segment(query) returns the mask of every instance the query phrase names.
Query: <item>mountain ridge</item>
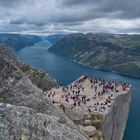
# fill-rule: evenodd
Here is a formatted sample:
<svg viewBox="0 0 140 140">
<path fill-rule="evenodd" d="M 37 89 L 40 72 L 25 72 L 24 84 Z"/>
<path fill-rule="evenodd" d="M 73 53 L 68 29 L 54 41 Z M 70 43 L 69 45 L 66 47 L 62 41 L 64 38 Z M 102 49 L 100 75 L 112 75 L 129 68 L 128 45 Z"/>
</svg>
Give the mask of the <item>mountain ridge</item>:
<svg viewBox="0 0 140 140">
<path fill-rule="evenodd" d="M 121 34 L 123 35 L 117 34 L 91 34 L 93 33 L 85 34 L 80 33 L 76 34 L 71 34 L 66 36 L 57 42 L 49 48 L 49 51 L 68 58 L 82 64 L 93 67 L 106 70 L 112 71 L 118 73 L 135 77 L 140 78 L 140 35 L 131 35 Z"/>
</svg>

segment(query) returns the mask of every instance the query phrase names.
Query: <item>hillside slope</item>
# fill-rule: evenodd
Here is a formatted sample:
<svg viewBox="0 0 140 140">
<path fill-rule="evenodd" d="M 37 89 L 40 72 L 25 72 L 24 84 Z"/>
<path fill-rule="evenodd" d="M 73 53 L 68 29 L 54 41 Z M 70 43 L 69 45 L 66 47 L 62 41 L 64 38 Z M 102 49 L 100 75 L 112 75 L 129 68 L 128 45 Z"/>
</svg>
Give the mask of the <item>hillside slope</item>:
<svg viewBox="0 0 140 140">
<path fill-rule="evenodd" d="M 0 34 L 0 43 L 10 47 L 15 51 L 18 51 L 24 48 L 25 47 L 30 46 L 42 40 L 41 39 L 39 36 L 32 35 L 28 35 L 14 34 Z"/>
<path fill-rule="evenodd" d="M 49 50 L 49 51 L 57 54 L 62 56 L 70 58 L 72 60 L 76 61 L 85 65 L 99 68 L 116 72 L 123 74 L 132 76 L 136 77 L 140 77 L 140 35 L 123 35 L 103 34 L 94 34 L 88 33 L 90 34 L 84 34 L 78 33 L 76 34 L 72 34 L 68 35 L 55 43 Z"/>
<path fill-rule="evenodd" d="M 0 46 L 0 139 L 3 140 L 56 140 L 54 139 L 61 140 L 72 140 L 70 139 L 79 140 L 87 140 L 77 129 L 73 122 L 66 117 L 63 113 L 55 108 L 47 99 L 44 95 L 41 90 L 34 85 L 22 71 L 19 67 L 17 63 L 16 57 L 9 52 L 4 46 Z"/>
</svg>

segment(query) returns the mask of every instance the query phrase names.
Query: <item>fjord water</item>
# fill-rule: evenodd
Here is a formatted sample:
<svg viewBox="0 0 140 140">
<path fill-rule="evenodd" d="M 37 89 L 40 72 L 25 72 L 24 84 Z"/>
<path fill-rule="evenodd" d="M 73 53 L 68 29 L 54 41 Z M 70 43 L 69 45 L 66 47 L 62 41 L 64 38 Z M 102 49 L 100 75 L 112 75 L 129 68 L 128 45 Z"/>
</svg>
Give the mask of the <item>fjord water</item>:
<svg viewBox="0 0 140 140">
<path fill-rule="evenodd" d="M 140 104 L 140 79 L 133 78 L 120 75 L 105 71 L 99 70 L 92 68 L 91 68 L 78 64 L 67 59 L 56 55 L 47 51 L 47 49 L 52 45 L 47 41 L 43 41 L 31 46 L 27 47 L 17 52 L 17 56 L 25 63 L 30 64 L 34 66 L 42 69 L 46 71 L 52 75 L 59 83 L 66 85 L 68 84 L 83 74 L 88 74 L 97 78 L 102 78 L 106 80 L 123 81 L 124 81 L 131 84 L 132 86 L 132 101 L 131 103 L 129 116 L 124 136 L 124 140 L 138 140 L 140 136 L 139 132 L 140 128 L 140 108 L 139 110 Z"/>
</svg>

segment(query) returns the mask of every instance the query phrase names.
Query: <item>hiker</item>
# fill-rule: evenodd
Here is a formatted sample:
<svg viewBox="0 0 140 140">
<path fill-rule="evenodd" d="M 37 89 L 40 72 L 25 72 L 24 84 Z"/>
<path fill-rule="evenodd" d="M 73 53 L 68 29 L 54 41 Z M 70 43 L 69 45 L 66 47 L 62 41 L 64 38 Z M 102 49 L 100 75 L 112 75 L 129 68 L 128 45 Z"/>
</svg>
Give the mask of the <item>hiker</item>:
<svg viewBox="0 0 140 140">
<path fill-rule="evenodd" d="M 88 107 L 88 112 L 91 113 L 91 109 L 89 108 Z"/>
<path fill-rule="evenodd" d="M 85 98 L 83 102 L 85 106 L 86 103 L 86 99 Z"/>
<path fill-rule="evenodd" d="M 74 108 L 76 105 L 76 101 L 74 101 Z"/>
<path fill-rule="evenodd" d="M 65 114 L 65 106 L 63 106 L 62 109 Z"/>
<path fill-rule="evenodd" d="M 69 103 L 69 101 L 67 97 L 65 100 L 66 101 Z"/>
<path fill-rule="evenodd" d="M 80 107 L 80 102 L 81 102 L 79 98 L 78 100 L 78 104 Z"/>
<path fill-rule="evenodd" d="M 95 85 L 94 90 L 95 88 L 95 93 L 97 90 L 97 85 Z"/>
</svg>

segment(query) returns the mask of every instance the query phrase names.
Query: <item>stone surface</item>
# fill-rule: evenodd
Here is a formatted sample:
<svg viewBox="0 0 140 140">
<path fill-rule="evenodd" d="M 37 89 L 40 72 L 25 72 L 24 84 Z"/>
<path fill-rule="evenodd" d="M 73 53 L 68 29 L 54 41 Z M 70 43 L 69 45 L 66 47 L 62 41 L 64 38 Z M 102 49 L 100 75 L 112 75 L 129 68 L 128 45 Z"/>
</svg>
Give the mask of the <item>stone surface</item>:
<svg viewBox="0 0 140 140">
<path fill-rule="evenodd" d="M 91 125 L 92 123 L 92 121 L 90 120 L 85 120 L 85 124 L 87 125 Z"/>
<path fill-rule="evenodd" d="M 90 83 L 91 78 L 86 76 L 82 76 L 72 83 L 72 86 L 70 85 L 65 88 L 63 87 L 55 88 L 51 90 L 55 92 L 56 93 L 54 96 L 47 98 L 51 100 L 57 101 L 57 105 L 56 103 L 53 104 L 57 106 L 55 107 L 59 107 L 58 104 L 62 104 L 66 107 L 65 111 L 67 116 L 71 119 L 78 125 L 88 126 L 91 125 L 95 126 L 96 128 L 97 129 L 103 132 L 104 139 L 107 140 L 122 140 L 124 131 L 126 125 L 129 109 L 130 100 L 131 96 L 131 86 L 126 84 L 125 88 L 124 89 L 124 84 L 120 83 L 112 83 L 115 88 L 111 89 L 113 90 L 107 89 L 110 90 L 106 92 L 101 95 L 97 95 L 94 88 L 96 85 L 97 87 L 97 93 L 102 90 L 102 87 L 100 82 L 98 80 L 98 84 L 94 84 L 93 88 L 91 88 L 91 81 Z M 76 92 L 78 89 L 81 90 L 79 94 L 79 98 L 82 102 L 82 96 L 84 95 L 90 100 L 85 103 L 81 102 L 79 106 L 78 103 L 75 107 L 74 105 L 74 101 L 72 97 L 76 95 L 77 94 L 73 94 L 74 89 Z M 83 85 L 81 86 L 84 87 L 84 91 L 80 88 L 78 87 L 82 87 L 79 85 Z M 67 96 L 68 100 L 67 102 L 66 98 Z M 71 106 L 74 106 L 73 107 L 71 110 Z M 81 81 L 83 82 L 79 82 L 79 80 Z M 96 98 L 94 98 L 95 96 L 96 94 Z M 48 94 L 50 94 L 49 91 Z"/>
<path fill-rule="evenodd" d="M 112 105 L 112 106 L 109 113 L 107 114 L 106 115 L 104 119 L 103 124 L 102 130 L 104 135 L 104 140 L 122 140 L 123 138 L 124 131 L 125 129 L 128 116 L 130 103 L 131 101 L 131 91 L 130 91 L 126 94 L 125 94 L 118 96 L 115 100 L 114 105 Z"/>
<path fill-rule="evenodd" d="M 33 83 L 35 80 L 32 74 L 30 72 L 35 69 L 31 67 L 27 68 L 25 67 L 28 65 L 24 65 L 25 70 L 22 69 L 23 64 L 19 62 L 13 54 L 9 52 L 9 50 L 3 46 L 0 46 L 0 140 L 29 140 L 27 139 L 34 140 L 46 140 L 44 139 L 53 140 L 86 140 L 87 138 L 82 133 L 78 131 L 77 126 L 70 120 L 59 110 L 55 108 L 38 87 L 38 81 L 35 86 Z M 69 117 L 79 122 L 80 121 L 84 122 L 82 116 L 87 116 L 84 120 L 92 120 L 92 123 L 100 130 L 101 128 L 105 140 L 122 140 L 123 135 L 128 115 L 131 96 L 131 91 L 121 94 L 114 99 L 113 98 L 113 103 L 108 111 L 104 117 L 96 114 L 88 114 L 82 115 L 82 112 L 78 112 L 74 109 L 69 112 L 66 111 L 67 114 L 73 114 Z M 84 128 L 80 126 L 80 129 L 85 129 L 85 131 L 89 136 L 93 136 L 95 134 L 95 130 L 92 126 L 88 126 Z M 40 72 L 37 70 L 36 76 L 42 74 L 42 71 Z M 100 123 L 98 123 L 98 118 L 99 120 Z M 46 78 L 46 83 L 48 80 Z M 50 88 L 48 85 L 48 89 Z"/>
<path fill-rule="evenodd" d="M 33 109 L 21 106 L 16 106 L 8 104 L 2 104 L 1 102 L 0 107 L 0 140 L 56 140 L 54 139 L 59 140 L 84 140 L 84 137 L 74 129 L 71 129 L 64 124 L 63 123 L 59 123 L 56 117 L 51 115 L 51 116 L 46 114 L 38 113 L 34 110 Z"/>
<path fill-rule="evenodd" d="M 21 63 L 15 56 L 13 52 L 9 49 L 11 48 L 4 47 L 2 44 L 0 47 L 0 56 L 6 60 L 10 61 L 11 62 L 17 66 L 21 71 L 22 69 L 22 73 L 23 71 L 25 75 L 28 76 L 28 77 L 33 83 L 34 84 L 39 87 L 39 88 L 43 90 L 47 90 L 52 88 L 58 85 L 57 84 L 57 83 L 55 79 L 53 78 L 47 73 L 42 70 L 38 69 L 26 64 Z"/>
<path fill-rule="evenodd" d="M 70 120 L 66 117 L 64 113 L 54 107 L 51 103 L 44 95 L 40 89 L 35 86 L 16 64 L 16 58 L 13 59 L 13 55 L 4 47 L 0 45 L 0 140 L 57 140 L 86 140 L 87 138 L 81 134 L 78 130 L 76 125 Z"/>
<path fill-rule="evenodd" d="M 93 126 L 87 126 L 82 129 L 82 130 L 90 137 L 94 136 L 97 132 L 96 128 Z"/>
<path fill-rule="evenodd" d="M 57 86 L 57 83 L 55 79 L 53 78 L 47 73 L 40 69 L 38 69 L 26 64 L 22 64 L 20 65 L 19 66 L 19 67 L 28 77 L 33 83 L 34 84 L 38 86 L 36 87 L 38 87 L 43 90 L 43 91 L 48 90 L 52 88 Z"/>
</svg>

